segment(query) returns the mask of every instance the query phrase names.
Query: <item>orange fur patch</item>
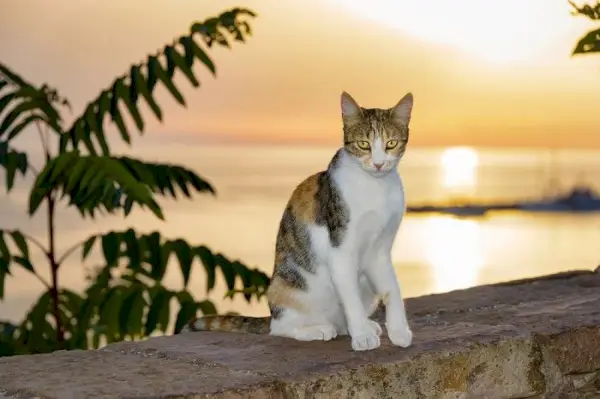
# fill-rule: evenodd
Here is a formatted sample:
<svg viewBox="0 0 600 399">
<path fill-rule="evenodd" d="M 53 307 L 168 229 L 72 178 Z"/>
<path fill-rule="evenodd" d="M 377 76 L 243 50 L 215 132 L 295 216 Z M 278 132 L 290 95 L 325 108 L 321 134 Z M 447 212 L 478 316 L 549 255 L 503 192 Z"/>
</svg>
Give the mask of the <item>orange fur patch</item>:
<svg viewBox="0 0 600 399">
<path fill-rule="evenodd" d="M 268 289 L 267 294 L 269 302 L 272 306 L 277 306 L 286 308 L 290 308 L 299 311 L 304 311 L 304 306 L 294 298 L 294 289 L 289 286 L 284 280 L 276 276 L 272 280 Z"/>
<path fill-rule="evenodd" d="M 298 185 L 292 194 L 289 202 L 292 212 L 297 219 L 306 222 L 314 222 L 315 218 L 315 205 L 316 207 L 315 197 L 318 187 L 320 173 L 312 175 Z"/>
</svg>

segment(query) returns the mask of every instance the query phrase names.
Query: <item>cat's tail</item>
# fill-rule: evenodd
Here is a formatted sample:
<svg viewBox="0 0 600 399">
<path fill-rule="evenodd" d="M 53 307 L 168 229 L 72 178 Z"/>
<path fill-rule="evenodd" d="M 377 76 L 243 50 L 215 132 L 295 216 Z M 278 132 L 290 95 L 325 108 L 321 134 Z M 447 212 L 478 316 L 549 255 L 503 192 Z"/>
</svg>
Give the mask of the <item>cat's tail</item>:
<svg viewBox="0 0 600 399">
<path fill-rule="evenodd" d="M 271 316 L 263 317 L 252 317 L 233 315 L 209 315 L 198 318 L 194 318 L 184 326 L 180 332 L 209 331 L 238 332 L 257 334 L 269 334 Z"/>
</svg>

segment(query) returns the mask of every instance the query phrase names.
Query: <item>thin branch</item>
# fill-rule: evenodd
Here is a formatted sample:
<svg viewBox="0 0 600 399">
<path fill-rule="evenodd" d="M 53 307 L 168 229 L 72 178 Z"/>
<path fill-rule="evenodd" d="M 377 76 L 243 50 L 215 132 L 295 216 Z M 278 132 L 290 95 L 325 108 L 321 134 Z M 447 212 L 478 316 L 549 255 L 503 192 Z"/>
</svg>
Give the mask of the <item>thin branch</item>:
<svg viewBox="0 0 600 399">
<path fill-rule="evenodd" d="M 49 151 L 50 136 L 50 129 L 48 125 L 46 124 L 44 124 L 44 135 L 46 139 L 46 141 L 48 148 L 48 153 L 50 150 Z"/>
<path fill-rule="evenodd" d="M 38 274 L 34 272 L 35 273 L 33 273 L 36 278 L 48 289 L 50 289 L 50 284 L 45 280 Z"/>
<path fill-rule="evenodd" d="M 41 140 L 44 152 L 46 156 L 46 158 L 47 162 L 50 158 L 49 145 L 47 139 L 47 135 L 44 135 L 44 132 L 43 132 L 41 127 L 39 121 L 36 120 L 35 123 L 37 130 Z"/>
<path fill-rule="evenodd" d="M 48 252 L 38 240 L 31 236 L 27 234 L 23 233 L 21 233 L 25 239 L 26 239 L 32 243 L 40 249 L 47 258 L 48 256 Z M 45 280 L 38 274 L 36 272 L 32 272 L 38 280 L 48 289 L 50 288 L 50 284 Z"/>
<path fill-rule="evenodd" d="M 23 237 L 30 241 L 35 245 L 48 257 L 48 252 L 41 243 L 40 241 L 39 241 L 35 238 L 25 233 L 20 233 L 24 236 Z"/>
<path fill-rule="evenodd" d="M 87 239 L 79 242 L 71 247 L 61 256 L 57 262 L 59 266 L 76 250 L 87 241 Z"/>
</svg>

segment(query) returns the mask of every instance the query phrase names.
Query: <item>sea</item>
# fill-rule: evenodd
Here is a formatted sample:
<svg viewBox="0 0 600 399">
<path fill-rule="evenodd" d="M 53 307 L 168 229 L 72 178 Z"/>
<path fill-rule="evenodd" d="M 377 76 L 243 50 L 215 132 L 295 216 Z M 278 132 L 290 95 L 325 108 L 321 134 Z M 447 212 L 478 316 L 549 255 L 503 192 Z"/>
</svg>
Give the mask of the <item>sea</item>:
<svg viewBox="0 0 600 399">
<path fill-rule="evenodd" d="M 217 195 L 196 195 L 193 199 L 161 200 L 166 221 L 157 220 L 150 212 L 138 210 L 125 219 L 121 216 L 99 216 L 94 219 L 82 219 L 75 209 L 61 208 L 57 215 L 57 244 L 60 253 L 92 234 L 131 227 L 141 232 L 157 231 L 170 238 L 183 238 L 196 245 L 202 244 L 231 258 L 272 274 L 275 239 L 281 214 L 294 187 L 307 176 L 325 168 L 336 150 L 336 146 L 313 146 L 203 143 L 193 139 L 168 141 L 142 139 L 128 152 L 148 160 L 181 164 L 194 170 L 214 186 Z M 457 217 L 433 214 L 410 214 L 405 217 L 393 248 L 393 260 L 404 297 L 413 297 L 576 269 L 595 269 L 600 262 L 600 213 L 578 214 L 529 214 L 511 211 L 491 214 L 481 217 Z M 406 199 L 409 205 L 469 202 L 489 202 L 533 199 L 568 190 L 576 185 L 586 185 L 600 191 L 600 152 L 578 150 L 445 148 L 417 148 L 409 148 L 399 167 L 404 182 Z M 45 221 L 42 208 L 32 219 L 26 215 L 28 181 L 23 181 L 8 195 L 0 193 L 0 229 L 23 229 L 42 242 L 47 242 Z M 19 321 L 42 291 L 42 284 L 26 271 L 13 266 L 13 274 L 6 279 L 5 299 L 0 302 L 0 319 Z M 225 284 L 220 277 L 215 290 L 207 295 L 205 276 L 201 265 L 195 263 L 189 287 L 198 299 L 212 299 L 220 312 L 233 311 L 254 316 L 269 314 L 265 301 L 247 303 L 242 297 L 233 300 L 224 298 Z M 81 291 L 84 287 L 86 271 L 102 262 L 97 249 L 86 262 L 82 262 L 80 252 L 73 252 L 60 271 L 60 282 L 63 287 Z M 167 287 L 182 287 L 181 273 L 174 262 L 169 267 L 165 280 Z M 43 255 L 32 248 L 34 264 L 44 277 L 49 278 Z M 2 173 L 0 184 L 5 185 Z"/>
</svg>

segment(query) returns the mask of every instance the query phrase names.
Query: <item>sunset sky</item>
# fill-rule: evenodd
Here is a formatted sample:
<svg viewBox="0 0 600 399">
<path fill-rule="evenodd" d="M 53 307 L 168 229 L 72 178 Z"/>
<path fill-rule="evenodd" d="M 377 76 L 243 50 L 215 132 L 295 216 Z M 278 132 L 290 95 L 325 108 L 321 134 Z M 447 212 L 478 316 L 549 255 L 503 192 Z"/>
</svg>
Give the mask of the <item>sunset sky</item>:
<svg viewBox="0 0 600 399">
<path fill-rule="evenodd" d="M 70 98 L 77 112 L 117 75 L 189 28 L 191 24 L 235 6 L 248 7 L 259 14 L 252 23 L 254 35 L 247 44 L 236 44 L 232 50 L 210 50 L 217 65 L 217 80 L 198 66 L 203 87 L 194 91 L 185 80 L 179 78 L 189 106 L 183 109 L 163 93 L 159 96 L 165 108 L 166 123 L 150 122 L 149 131 L 167 134 L 193 134 L 210 141 L 321 143 L 340 143 L 339 95 L 345 89 L 364 107 L 391 107 L 409 90 L 415 98 L 411 141 L 413 145 L 452 145 L 566 147 L 600 147 L 598 100 L 600 89 L 600 55 L 569 57 L 578 38 L 595 26 L 585 18 L 571 16 L 567 0 L 506 0 L 493 2 L 482 0 L 370 0 L 105 0 L 101 1 L 45 0 L 4 0 L 0 17 L 0 47 L 1 61 L 36 83 L 48 82 Z"/>
</svg>

